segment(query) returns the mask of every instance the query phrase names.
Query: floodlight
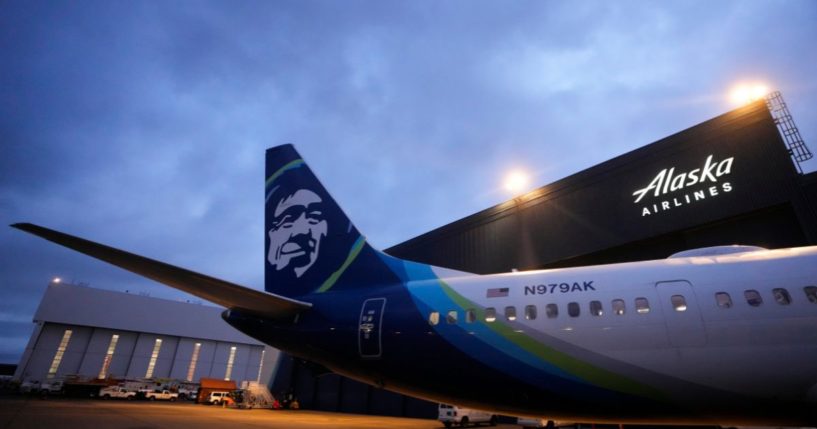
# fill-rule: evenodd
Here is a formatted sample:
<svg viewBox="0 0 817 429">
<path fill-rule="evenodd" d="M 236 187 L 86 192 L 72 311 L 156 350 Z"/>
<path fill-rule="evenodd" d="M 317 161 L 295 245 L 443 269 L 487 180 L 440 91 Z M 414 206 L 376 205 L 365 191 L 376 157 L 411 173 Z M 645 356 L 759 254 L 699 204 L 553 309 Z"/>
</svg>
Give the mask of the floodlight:
<svg viewBox="0 0 817 429">
<path fill-rule="evenodd" d="M 522 191 L 527 185 L 529 181 L 529 177 L 524 171 L 518 170 L 512 170 L 506 177 L 505 182 L 505 188 L 509 191 L 515 194 Z"/>
<path fill-rule="evenodd" d="M 767 95 L 769 91 L 767 86 L 757 83 L 753 84 L 742 84 L 733 88 L 730 94 L 730 98 L 733 103 L 737 105 L 744 105 L 763 98 Z"/>
</svg>

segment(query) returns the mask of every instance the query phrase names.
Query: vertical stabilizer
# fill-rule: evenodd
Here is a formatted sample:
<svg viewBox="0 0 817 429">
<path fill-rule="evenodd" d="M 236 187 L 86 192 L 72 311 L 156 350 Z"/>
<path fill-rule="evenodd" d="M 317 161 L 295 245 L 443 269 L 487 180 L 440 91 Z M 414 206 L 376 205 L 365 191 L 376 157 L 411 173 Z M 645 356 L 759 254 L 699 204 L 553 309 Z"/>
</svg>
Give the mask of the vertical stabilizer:
<svg viewBox="0 0 817 429">
<path fill-rule="evenodd" d="M 265 291 L 288 296 L 300 296 L 352 287 L 361 287 L 392 282 L 398 280 L 389 269 L 380 254 L 368 245 L 363 237 L 319 181 L 292 145 L 283 145 L 266 150 L 265 214 Z"/>
</svg>

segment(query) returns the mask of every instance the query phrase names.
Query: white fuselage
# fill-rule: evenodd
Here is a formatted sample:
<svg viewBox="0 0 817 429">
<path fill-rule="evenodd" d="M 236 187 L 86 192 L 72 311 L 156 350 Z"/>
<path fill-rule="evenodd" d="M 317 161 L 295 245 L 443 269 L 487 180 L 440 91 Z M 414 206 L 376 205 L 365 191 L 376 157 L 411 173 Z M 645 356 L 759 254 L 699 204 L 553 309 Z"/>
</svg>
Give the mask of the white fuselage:
<svg viewBox="0 0 817 429">
<path fill-rule="evenodd" d="M 519 335 L 527 336 L 598 367 L 635 378 L 683 403 L 718 400 L 716 392 L 727 392 L 742 396 L 817 403 L 817 246 L 711 256 L 686 257 L 644 262 L 485 276 L 461 276 L 439 270 L 442 281 L 463 297 L 484 309 L 489 316 L 494 308 L 496 320 L 484 323 L 507 323 Z M 450 309 L 436 308 L 443 320 Z M 457 323 L 466 324 L 468 315 L 459 315 Z M 414 288 L 436 287 L 429 284 L 416 284 Z"/>
</svg>

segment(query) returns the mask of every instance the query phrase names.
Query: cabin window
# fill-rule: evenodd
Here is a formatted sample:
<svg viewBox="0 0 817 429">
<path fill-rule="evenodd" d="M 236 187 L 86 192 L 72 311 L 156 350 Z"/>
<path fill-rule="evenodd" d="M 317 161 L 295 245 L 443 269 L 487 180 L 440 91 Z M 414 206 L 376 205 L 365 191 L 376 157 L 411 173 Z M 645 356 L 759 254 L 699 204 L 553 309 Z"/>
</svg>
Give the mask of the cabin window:
<svg viewBox="0 0 817 429">
<path fill-rule="evenodd" d="M 787 290 L 783 288 L 776 288 L 772 291 L 776 302 L 781 305 L 789 305 L 791 302 L 791 297 Z"/>
<path fill-rule="evenodd" d="M 485 309 L 485 321 L 488 322 L 494 322 L 496 319 L 496 309 L 492 307 L 489 307 Z"/>
<path fill-rule="evenodd" d="M 578 317 L 580 314 L 580 307 L 578 303 L 574 302 L 570 302 L 569 304 L 568 302 L 568 315 L 571 317 Z"/>
<path fill-rule="evenodd" d="M 509 306 L 505 307 L 505 318 L 509 321 L 515 321 L 516 319 L 516 308 L 513 306 Z"/>
<path fill-rule="evenodd" d="M 474 323 L 476 320 L 476 314 L 474 309 L 467 309 L 465 315 L 465 319 L 466 323 Z"/>
<path fill-rule="evenodd" d="M 810 303 L 817 304 L 817 287 L 815 286 L 806 286 L 808 287 L 804 287 L 804 291 Z"/>
<path fill-rule="evenodd" d="M 525 308 L 525 319 L 528 320 L 535 320 L 537 317 L 537 307 L 534 305 L 527 305 Z"/>
<path fill-rule="evenodd" d="M 621 299 L 616 299 L 612 301 L 613 314 L 618 315 L 624 315 L 626 311 L 625 304 L 625 302 Z"/>
<path fill-rule="evenodd" d="M 687 310 L 687 304 L 685 299 L 684 296 L 680 295 L 673 295 L 671 298 L 671 302 L 673 307 L 676 312 L 683 312 Z"/>
<path fill-rule="evenodd" d="M 434 311 L 429 314 L 429 319 L 428 317 L 429 324 L 433 326 L 438 324 L 439 322 L 439 312 L 435 311 Z"/>
<path fill-rule="evenodd" d="M 647 299 L 647 298 L 642 297 L 639 297 L 635 299 L 635 301 L 636 313 L 643 314 L 649 313 L 650 309 L 649 303 Z"/>
<path fill-rule="evenodd" d="M 731 308 L 733 304 L 732 305 L 732 300 L 729 294 L 725 292 L 719 292 L 715 294 L 716 300 L 718 307 L 723 308 Z"/>
<path fill-rule="evenodd" d="M 743 293 L 747 302 L 750 306 L 757 307 L 762 304 L 762 298 L 759 292 L 755 290 L 747 290 Z"/>
<path fill-rule="evenodd" d="M 557 318 L 559 313 L 557 304 L 547 304 L 545 308 L 546 310 L 546 317 L 550 319 Z"/>
<path fill-rule="evenodd" d="M 456 324 L 457 322 L 458 316 L 458 312 L 454 310 L 447 312 L 446 319 L 446 323 L 451 324 Z"/>
<path fill-rule="evenodd" d="M 591 315 L 596 316 L 601 316 L 603 313 L 602 303 L 599 301 L 591 301 L 590 304 L 590 311 Z"/>
</svg>

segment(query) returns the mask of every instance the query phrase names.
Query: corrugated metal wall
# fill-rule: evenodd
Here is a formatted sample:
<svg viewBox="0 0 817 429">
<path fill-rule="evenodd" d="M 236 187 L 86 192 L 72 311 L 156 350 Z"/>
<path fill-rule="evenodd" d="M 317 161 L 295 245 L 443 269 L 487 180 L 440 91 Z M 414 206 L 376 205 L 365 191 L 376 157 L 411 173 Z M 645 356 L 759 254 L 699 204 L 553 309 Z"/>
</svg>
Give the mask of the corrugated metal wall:
<svg viewBox="0 0 817 429">
<path fill-rule="evenodd" d="M 517 198 L 455 222 L 388 249 L 387 253 L 403 258 L 478 273 L 507 272 L 514 268 L 525 269 L 570 265 L 569 260 L 590 264 L 666 257 L 671 253 L 693 247 L 738 243 L 777 247 L 817 243 L 817 228 L 814 209 L 808 202 L 798 175 L 774 122 L 764 103 L 759 101 L 603 163 Z M 658 173 L 672 168 L 675 175 L 702 168 L 710 154 L 714 163 L 733 157 L 731 171 L 716 183 L 709 181 L 657 197 L 650 191 L 641 202 L 635 204 L 633 193 L 647 186 Z M 775 207 L 780 208 L 760 216 L 763 227 L 746 230 L 732 227 L 753 213 L 766 212 Z M 792 234 L 791 219 L 799 226 L 799 234 Z M 684 232 L 697 229 L 708 233 L 689 234 Z M 696 191 L 702 192 L 705 198 L 696 201 Z M 615 249 L 618 258 L 610 258 L 610 249 Z M 591 257 L 597 254 L 606 256 L 597 261 Z M 678 235 L 695 239 L 677 239 Z"/>
</svg>

